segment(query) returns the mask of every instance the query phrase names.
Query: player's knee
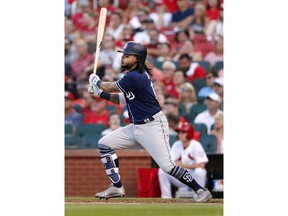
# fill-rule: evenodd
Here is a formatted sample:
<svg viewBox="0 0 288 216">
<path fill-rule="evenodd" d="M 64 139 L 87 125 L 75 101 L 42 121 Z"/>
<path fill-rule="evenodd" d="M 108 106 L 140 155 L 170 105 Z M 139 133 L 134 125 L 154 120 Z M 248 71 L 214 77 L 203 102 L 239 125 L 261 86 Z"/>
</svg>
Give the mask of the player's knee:
<svg viewBox="0 0 288 216">
<path fill-rule="evenodd" d="M 100 139 L 98 142 L 98 146 L 100 144 L 108 146 L 108 142 L 106 137 L 104 136 L 101 138 Z"/>
<path fill-rule="evenodd" d="M 163 171 L 164 172 L 169 174 L 171 172 L 175 165 L 168 163 L 170 164 L 159 165 L 159 166 Z"/>
</svg>

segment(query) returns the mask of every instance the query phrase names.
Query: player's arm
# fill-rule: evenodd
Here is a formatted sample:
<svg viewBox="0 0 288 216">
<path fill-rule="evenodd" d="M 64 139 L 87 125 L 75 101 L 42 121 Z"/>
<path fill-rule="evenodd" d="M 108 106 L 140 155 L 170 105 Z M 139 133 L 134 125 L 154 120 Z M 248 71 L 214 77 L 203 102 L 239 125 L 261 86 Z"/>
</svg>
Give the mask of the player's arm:
<svg viewBox="0 0 288 216">
<path fill-rule="evenodd" d="M 192 15 L 189 16 L 182 20 L 178 22 L 174 22 L 170 24 L 173 26 L 177 26 L 184 29 L 188 27 L 189 25 L 193 20 L 194 16 Z"/>
<path fill-rule="evenodd" d="M 123 93 L 109 93 L 104 91 L 97 86 L 92 84 L 89 84 L 88 87 L 88 91 L 89 93 L 107 100 L 112 102 L 116 104 L 119 104 L 123 106 L 127 104 L 126 103 L 125 97 Z"/>
</svg>

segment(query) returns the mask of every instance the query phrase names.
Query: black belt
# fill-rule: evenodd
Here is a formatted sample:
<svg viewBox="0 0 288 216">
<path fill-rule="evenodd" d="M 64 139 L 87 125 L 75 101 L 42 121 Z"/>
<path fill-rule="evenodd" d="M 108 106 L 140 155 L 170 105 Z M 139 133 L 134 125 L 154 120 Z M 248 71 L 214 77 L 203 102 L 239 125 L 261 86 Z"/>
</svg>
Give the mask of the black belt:
<svg viewBox="0 0 288 216">
<path fill-rule="evenodd" d="M 151 117 L 150 117 L 146 119 L 145 119 L 142 121 L 134 123 L 136 125 L 146 124 L 155 120 L 153 116 Z"/>
</svg>

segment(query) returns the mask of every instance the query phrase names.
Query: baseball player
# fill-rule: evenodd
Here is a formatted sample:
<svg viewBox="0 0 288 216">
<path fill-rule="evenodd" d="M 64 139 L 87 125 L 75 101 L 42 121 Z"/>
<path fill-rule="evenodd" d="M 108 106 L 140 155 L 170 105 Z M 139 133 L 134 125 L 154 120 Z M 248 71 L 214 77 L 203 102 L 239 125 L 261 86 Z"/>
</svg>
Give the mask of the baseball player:
<svg viewBox="0 0 288 216">
<path fill-rule="evenodd" d="M 200 142 L 193 139 L 194 133 L 194 129 L 189 123 L 185 122 L 181 122 L 176 130 L 178 132 L 178 136 L 179 140 L 174 143 L 171 148 L 171 155 L 174 162 L 179 166 L 187 169 L 189 173 L 193 176 L 200 186 L 205 187 L 206 181 L 206 175 L 207 173 L 204 165 L 208 162 L 208 158 Z M 161 192 L 161 198 L 172 198 L 171 188 L 171 184 L 179 188 L 179 191 L 188 191 L 189 189 L 186 185 L 166 173 L 161 169 L 159 169 L 158 174 Z M 194 197 L 197 194 L 193 193 Z"/>
<path fill-rule="evenodd" d="M 162 111 L 157 99 L 151 79 L 151 74 L 145 63 L 147 54 L 147 50 L 142 44 L 130 41 L 125 44 L 124 49 L 117 51 L 123 53 L 121 59 L 121 71 L 125 74 L 122 78 L 115 82 L 104 82 L 94 73 L 90 75 L 89 80 L 88 92 L 97 96 L 118 104 L 127 105 L 130 121 L 131 123 L 110 133 L 99 140 L 98 144 L 101 155 L 101 161 L 104 165 L 107 174 L 111 181 L 110 186 L 105 190 L 95 194 L 95 197 L 103 198 L 122 197 L 126 194 L 119 174 L 119 161 L 115 149 L 145 148 L 148 152 L 163 171 L 174 177 L 186 185 L 194 190 L 197 194 L 196 202 L 207 202 L 212 196 L 209 190 L 200 186 L 191 174 L 185 169 L 177 165 L 171 158 L 169 140 L 169 131 L 168 122 Z"/>
</svg>

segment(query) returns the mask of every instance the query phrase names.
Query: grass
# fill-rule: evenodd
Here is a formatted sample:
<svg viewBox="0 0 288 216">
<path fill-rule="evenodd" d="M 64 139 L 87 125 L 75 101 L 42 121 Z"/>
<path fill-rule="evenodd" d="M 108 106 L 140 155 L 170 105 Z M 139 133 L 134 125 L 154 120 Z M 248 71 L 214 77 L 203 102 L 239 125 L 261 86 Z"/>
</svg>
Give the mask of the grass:
<svg viewBox="0 0 288 216">
<path fill-rule="evenodd" d="M 115 201 L 102 201 L 92 202 L 96 199 L 86 198 L 81 198 L 84 202 L 78 203 L 73 202 L 75 200 L 80 200 L 80 198 L 71 198 L 66 200 L 73 201 L 71 202 L 66 202 L 65 207 L 65 216 L 131 216 L 185 216 L 191 215 L 196 216 L 223 216 L 223 202 L 213 203 L 203 203 L 199 204 L 195 203 L 176 203 L 176 199 L 171 199 L 171 202 L 165 202 L 168 200 L 158 199 L 141 199 L 137 198 L 123 199 L 120 203 L 120 199 Z"/>
</svg>

